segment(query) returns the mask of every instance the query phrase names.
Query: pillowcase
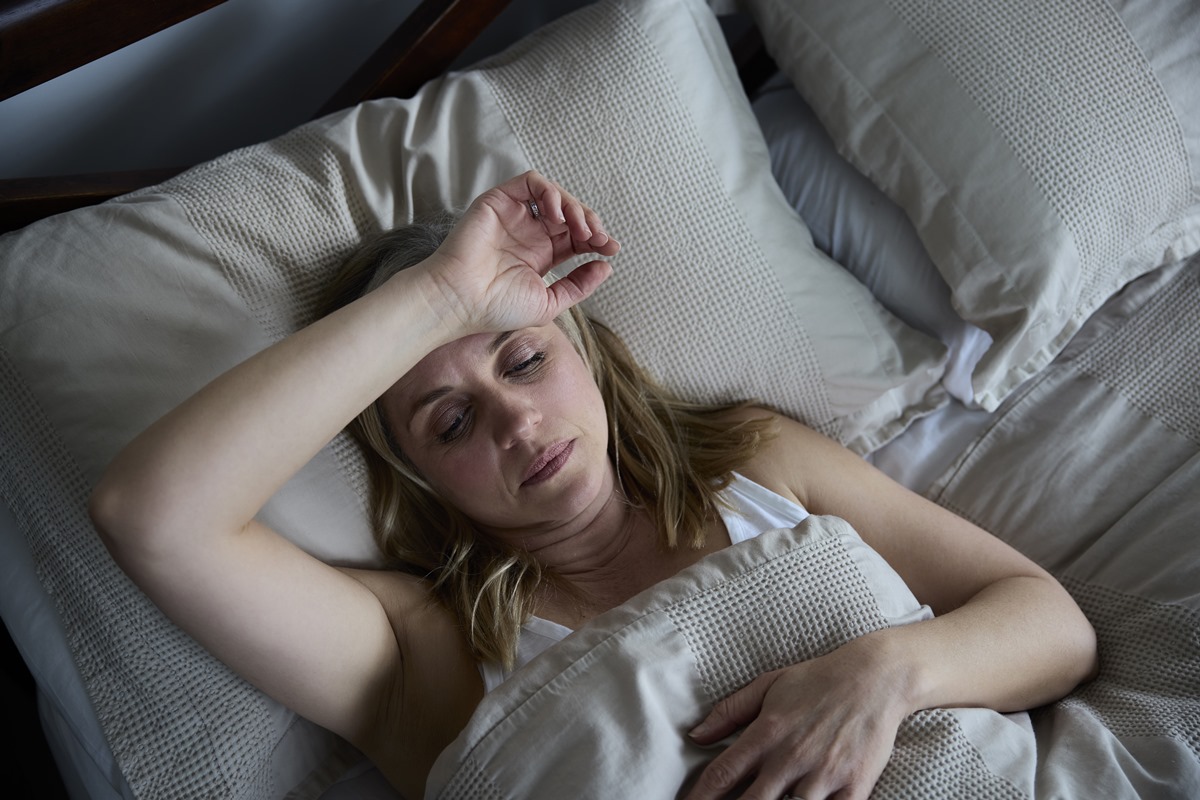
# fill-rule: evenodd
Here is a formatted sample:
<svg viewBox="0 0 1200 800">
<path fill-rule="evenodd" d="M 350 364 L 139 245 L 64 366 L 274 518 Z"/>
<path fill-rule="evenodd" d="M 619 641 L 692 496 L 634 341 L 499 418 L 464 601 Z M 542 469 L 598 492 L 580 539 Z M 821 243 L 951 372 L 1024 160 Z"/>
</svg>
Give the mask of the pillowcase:
<svg viewBox="0 0 1200 800">
<path fill-rule="evenodd" d="M 0 432 L 7 449 L 0 467 L 0 494 L 27 536 L 121 770 L 136 794 L 162 795 L 166 781 L 200 795 L 277 796 L 341 752 L 319 732 L 245 685 L 167 622 L 109 559 L 86 518 L 86 496 L 110 458 L 138 432 L 222 371 L 312 320 L 324 285 L 362 238 L 428 211 L 465 205 L 488 187 L 535 165 L 599 209 L 624 247 L 611 278 L 587 308 L 621 334 L 646 366 L 688 397 L 710 401 L 748 397 L 776 406 L 865 453 L 944 400 L 939 384 L 945 348 L 890 316 L 859 283 L 820 251 L 771 178 L 766 150 L 715 19 L 701 0 L 616 0 L 583 9 L 530 36 L 487 64 L 433 81 L 411 100 L 377 100 L 316 121 L 272 141 L 230 153 L 155 187 L 41 222 L 0 239 Z M 380 564 L 367 524 L 365 471 L 356 447 L 340 436 L 267 503 L 259 517 L 317 556 L 339 564 Z"/>
<path fill-rule="evenodd" d="M 567 35 L 550 25 L 478 70 L 478 77 L 505 112 L 512 132 L 498 131 L 490 141 L 506 149 L 518 144 L 531 164 L 562 182 L 600 212 L 624 249 L 613 261 L 615 273 L 585 304 L 585 310 L 620 334 L 638 360 L 673 389 L 694 400 L 718 402 L 747 398 L 762 400 L 865 454 L 891 439 L 917 417 L 946 401 L 939 387 L 945 348 L 908 328 L 881 307 L 865 288 L 820 250 L 771 177 L 768 153 L 715 17 L 702 1 L 599 6 L 579 13 L 610 32 L 609 37 Z M 567 123 L 576 112 L 543 101 L 564 86 L 585 86 L 595 108 L 584 125 Z M 663 32 L 656 40 L 649 32 L 659 25 Z"/>
<path fill-rule="evenodd" d="M 949 350 L 942 382 L 949 394 L 968 406 L 975 404 L 970 375 L 992 340 L 987 333 L 962 319 L 952 306 L 949 287 L 936 268 L 903 211 L 838 153 L 832 140 L 786 76 L 777 72 L 757 92 L 751 104 L 768 146 L 773 173 L 786 198 L 811 231 L 815 245 L 851 272 L 890 311 L 914 328 L 938 338 Z"/>
<path fill-rule="evenodd" d="M 973 374 L 975 397 L 988 410 L 1055 356 L 1090 313 L 1130 279 L 1200 249 L 1200 95 L 1194 88 L 1200 69 L 1200 7 L 1189 0 L 1132 0 L 1114 5 L 1101 0 L 1064 2 L 924 3 L 913 0 L 818 2 L 814 0 L 745 0 L 740 4 L 753 15 L 771 53 L 829 131 L 840 152 L 904 209 L 951 290 L 956 310 L 995 339 Z"/>
</svg>

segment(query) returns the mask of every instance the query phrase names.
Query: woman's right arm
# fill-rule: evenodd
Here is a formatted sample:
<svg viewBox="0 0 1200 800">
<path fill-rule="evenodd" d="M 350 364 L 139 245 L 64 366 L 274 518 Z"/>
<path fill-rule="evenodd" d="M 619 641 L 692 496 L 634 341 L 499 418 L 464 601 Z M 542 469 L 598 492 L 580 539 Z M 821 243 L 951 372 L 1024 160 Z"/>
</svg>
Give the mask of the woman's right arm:
<svg viewBox="0 0 1200 800">
<path fill-rule="evenodd" d="M 376 714 L 401 674 L 396 634 L 376 595 L 361 582 L 314 559 L 253 518 L 269 498 L 355 416 L 433 349 L 462 335 L 540 324 L 591 292 L 607 275 L 607 266 L 594 261 L 548 289 L 541 280 L 547 270 L 575 252 L 615 253 L 617 245 L 602 234 L 593 214 L 536 173 L 528 173 L 480 196 L 440 250 L 424 263 L 400 273 L 373 292 L 256 355 L 221 376 L 137 437 L 110 465 L 93 493 L 91 511 L 99 531 L 119 564 L 171 619 L 244 677 L 301 714 L 359 744 L 379 723 Z M 536 221 L 525 204 L 535 199 L 545 211 Z"/>
</svg>

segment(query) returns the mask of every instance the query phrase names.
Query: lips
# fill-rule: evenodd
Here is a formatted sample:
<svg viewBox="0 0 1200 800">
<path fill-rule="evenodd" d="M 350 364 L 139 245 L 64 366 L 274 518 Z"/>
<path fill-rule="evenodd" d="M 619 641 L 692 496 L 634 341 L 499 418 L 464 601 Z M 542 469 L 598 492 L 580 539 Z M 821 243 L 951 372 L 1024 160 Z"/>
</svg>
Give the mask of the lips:
<svg viewBox="0 0 1200 800">
<path fill-rule="evenodd" d="M 548 480 L 556 474 L 568 461 L 573 451 L 575 440 L 566 440 L 554 444 L 545 449 L 530 465 L 524 476 L 522 486 L 531 486 Z"/>
</svg>

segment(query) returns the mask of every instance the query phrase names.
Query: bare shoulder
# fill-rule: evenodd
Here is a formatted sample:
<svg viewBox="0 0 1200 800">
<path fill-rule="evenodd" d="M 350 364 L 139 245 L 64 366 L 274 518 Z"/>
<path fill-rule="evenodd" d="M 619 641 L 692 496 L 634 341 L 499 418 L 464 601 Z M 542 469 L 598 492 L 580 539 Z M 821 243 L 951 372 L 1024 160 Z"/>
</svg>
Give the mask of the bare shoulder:
<svg viewBox="0 0 1200 800">
<path fill-rule="evenodd" d="M 767 418 L 772 421 L 772 434 L 752 460 L 739 469 L 742 474 L 759 484 L 812 510 L 821 493 L 820 486 L 825 481 L 842 479 L 863 468 L 869 468 L 866 462 L 840 444 L 799 421 L 764 407 L 747 406 L 727 411 L 727 420 L 732 424 Z"/>
<path fill-rule="evenodd" d="M 397 570 L 347 569 L 342 570 L 371 590 L 379 600 L 395 633 L 400 648 L 406 685 L 460 679 L 465 671 L 469 683 L 479 682 L 479 673 L 465 636 L 453 614 L 435 599 L 428 581 Z M 460 696 L 466 687 L 458 686 Z"/>
<path fill-rule="evenodd" d="M 395 570 L 343 569 L 378 596 L 396 636 L 402 666 L 393 684 L 385 689 L 378 720 L 370 742 L 361 746 L 395 786 L 407 789 L 404 796 L 422 796 L 424 780 L 437 756 L 462 731 L 484 694 L 482 679 L 466 639 L 453 615 L 433 598 L 427 581 Z"/>
</svg>

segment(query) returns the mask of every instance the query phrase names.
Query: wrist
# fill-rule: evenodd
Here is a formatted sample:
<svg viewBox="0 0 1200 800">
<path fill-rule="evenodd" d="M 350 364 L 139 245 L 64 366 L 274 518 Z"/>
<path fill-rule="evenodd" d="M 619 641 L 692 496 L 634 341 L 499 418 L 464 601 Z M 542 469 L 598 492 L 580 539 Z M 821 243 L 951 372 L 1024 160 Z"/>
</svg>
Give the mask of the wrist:
<svg viewBox="0 0 1200 800">
<path fill-rule="evenodd" d="M 921 659 L 906 646 L 901 628 L 887 628 L 864 635 L 852 643 L 861 651 L 859 655 L 879 677 L 890 690 L 888 694 L 894 701 L 891 709 L 898 721 L 919 710 L 928 707 L 926 689 L 928 678 Z"/>
<path fill-rule="evenodd" d="M 399 272 L 383 284 L 380 288 L 387 291 L 393 299 L 393 307 L 404 310 L 404 324 L 421 339 L 429 344 L 431 349 L 466 336 L 473 332 L 468 324 L 464 306 L 441 278 L 436 254 L 419 263 Z"/>
</svg>

